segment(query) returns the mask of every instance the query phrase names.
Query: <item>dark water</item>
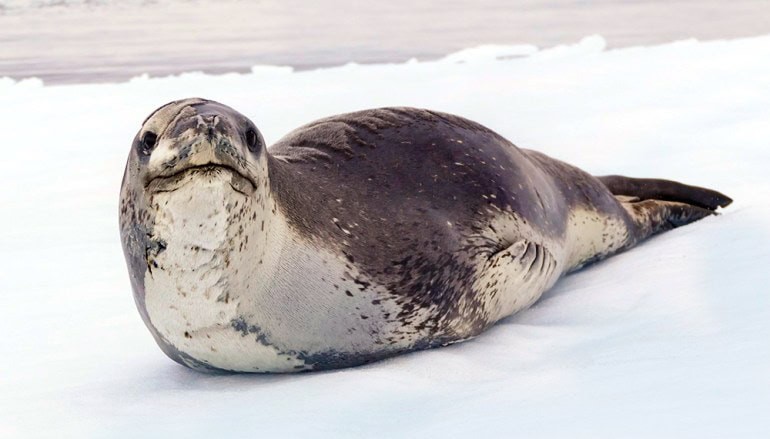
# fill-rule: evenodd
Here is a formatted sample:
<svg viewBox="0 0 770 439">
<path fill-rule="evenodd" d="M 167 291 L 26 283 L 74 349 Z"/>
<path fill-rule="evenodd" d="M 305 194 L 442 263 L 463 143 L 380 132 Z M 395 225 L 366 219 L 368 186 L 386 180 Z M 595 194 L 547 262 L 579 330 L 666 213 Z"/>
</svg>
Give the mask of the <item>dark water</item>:
<svg viewBox="0 0 770 439">
<path fill-rule="evenodd" d="M 347 63 L 398 62 L 411 58 L 432 59 L 460 49 L 486 43 L 507 44 L 526 43 L 543 47 L 575 42 L 587 35 L 601 33 L 612 47 L 653 44 L 688 38 L 715 39 L 770 34 L 770 0 L 701 1 L 685 0 L 638 0 L 632 1 L 578 0 L 487 0 L 465 1 L 439 0 L 394 0 L 377 2 L 333 0 L 306 1 L 290 0 L 264 0 L 260 1 L 214 0 L 0 0 L 0 75 L 15 78 L 36 76 L 48 83 L 100 82 L 125 80 L 138 74 L 162 75 L 197 70 L 215 73 L 247 70 L 254 64 L 289 65 L 302 69 Z"/>
</svg>

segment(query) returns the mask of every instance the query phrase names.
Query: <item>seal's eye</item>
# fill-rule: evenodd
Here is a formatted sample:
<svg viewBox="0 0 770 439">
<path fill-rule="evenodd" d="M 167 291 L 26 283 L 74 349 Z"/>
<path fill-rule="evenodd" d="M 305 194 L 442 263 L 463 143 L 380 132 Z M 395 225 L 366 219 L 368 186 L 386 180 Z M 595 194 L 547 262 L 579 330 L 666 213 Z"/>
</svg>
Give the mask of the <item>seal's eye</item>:
<svg viewBox="0 0 770 439">
<path fill-rule="evenodd" d="M 157 140 L 157 135 L 150 131 L 146 131 L 142 138 L 142 154 L 149 155 L 156 144 Z"/>
<path fill-rule="evenodd" d="M 255 130 L 251 129 L 248 129 L 245 134 L 246 142 L 248 147 L 252 152 L 256 152 L 258 145 L 258 136 Z"/>
</svg>

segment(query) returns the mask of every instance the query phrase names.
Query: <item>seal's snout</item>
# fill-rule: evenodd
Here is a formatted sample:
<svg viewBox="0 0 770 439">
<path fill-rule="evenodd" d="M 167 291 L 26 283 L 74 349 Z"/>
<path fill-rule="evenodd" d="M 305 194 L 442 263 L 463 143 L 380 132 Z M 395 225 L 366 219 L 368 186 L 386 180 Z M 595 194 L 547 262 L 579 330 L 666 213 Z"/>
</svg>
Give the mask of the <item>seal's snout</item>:
<svg viewBox="0 0 770 439">
<path fill-rule="evenodd" d="M 240 175 L 253 181 L 259 176 L 260 160 L 264 145 L 262 136 L 250 120 L 234 110 L 216 102 L 200 99 L 189 99 L 170 103 L 159 109 L 146 120 L 137 138 L 137 148 L 140 158 L 145 164 L 144 185 L 155 179 L 174 176 L 196 168 L 209 167 L 220 167 Z"/>
<path fill-rule="evenodd" d="M 181 112 L 178 118 L 175 119 L 169 127 L 168 134 L 171 137 L 178 137 L 186 134 L 194 134 L 212 138 L 216 135 L 230 136 L 238 132 L 238 121 L 227 115 L 223 110 L 220 105 L 211 103 L 203 103 L 205 104 L 192 105 Z"/>
</svg>

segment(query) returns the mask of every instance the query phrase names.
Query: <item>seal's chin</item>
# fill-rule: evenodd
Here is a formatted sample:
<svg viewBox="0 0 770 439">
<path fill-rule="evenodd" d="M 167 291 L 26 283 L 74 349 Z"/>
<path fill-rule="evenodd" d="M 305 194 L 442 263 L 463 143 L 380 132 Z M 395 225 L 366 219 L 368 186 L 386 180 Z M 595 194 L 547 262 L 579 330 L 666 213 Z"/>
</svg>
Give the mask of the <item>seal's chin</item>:
<svg viewBox="0 0 770 439">
<path fill-rule="evenodd" d="M 203 179 L 210 181 L 219 180 L 226 181 L 235 191 L 247 196 L 253 195 L 255 189 L 255 185 L 251 180 L 240 171 L 227 165 L 215 164 L 207 164 L 188 167 L 169 175 L 153 177 L 145 187 L 145 190 L 149 193 L 172 192 L 190 183 L 199 181 Z"/>
</svg>

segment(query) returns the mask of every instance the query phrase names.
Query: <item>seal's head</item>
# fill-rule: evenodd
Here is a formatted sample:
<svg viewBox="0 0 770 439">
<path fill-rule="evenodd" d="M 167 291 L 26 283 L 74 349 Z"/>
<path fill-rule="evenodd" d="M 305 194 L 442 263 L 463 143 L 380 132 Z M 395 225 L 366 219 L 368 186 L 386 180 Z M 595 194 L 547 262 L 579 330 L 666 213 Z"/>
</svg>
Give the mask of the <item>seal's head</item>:
<svg viewBox="0 0 770 439">
<path fill-rule="evenodd" d="M 217 176 L 228 180 L 234 189 L 245 194 L 252 193 L 257 186 L 266 179 L 267 165 L 265 144 L 261 133 L 249 119 L 231 108 L 213 101 L 196 98 L 173 101 L 157 109 L 146 119 L 134 139 L 126 170 L 129 178 L 135 185 L 140 185 L 149 193 L 174 190 L 194 177 L 207 176 Z"/>
</svg>

